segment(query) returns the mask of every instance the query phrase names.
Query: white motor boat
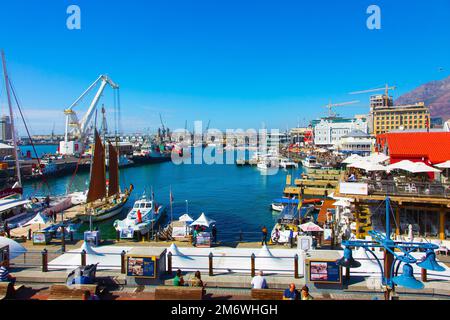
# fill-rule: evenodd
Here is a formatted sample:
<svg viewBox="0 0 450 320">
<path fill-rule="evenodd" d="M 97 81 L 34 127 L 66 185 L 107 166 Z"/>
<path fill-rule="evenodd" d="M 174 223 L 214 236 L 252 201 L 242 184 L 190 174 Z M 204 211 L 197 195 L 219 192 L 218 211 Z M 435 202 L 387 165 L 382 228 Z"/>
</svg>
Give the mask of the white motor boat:
<svg viewBox="0 0 450 320">
<path fill-rule="evenodd" d="M 165 208 L 161 205 L 157 204 L 143 196 L 140 200 L 137 200 L 125 219 L 123 220 L 115 220 L 114 225 L 115 229 L 120 232 L 120 238 L 125 239 L 133 239 L 136 233 L 143 235 L 147 234 L 151 230 L 152 226 L 155 227 L 163 216 L 165 212 Z"/>
<path fill-rule="evenodd" d="M 321 168 L 321 166 L 318 162 L 317 164 L 317 158 L 314 156 L 309 156 L 302 160 L 302 162 L 303 166 L 307 168 L 318 169 L 316 168 Z"/>
<path fill-rule="evenodd" d="M 280 161 L 280 167 L 285 169 L 294 168 L 298 168 L 298 164 L 287 158 L 281 158 Z"/>
<path fill-rule="evenodd" d="M 278 212 L 282 212 L 284 208 L 284 205 L 282 204 L 276 203 L 272 203 L 271 205 L 271 209 L 274 211 Z"/>
</svg>

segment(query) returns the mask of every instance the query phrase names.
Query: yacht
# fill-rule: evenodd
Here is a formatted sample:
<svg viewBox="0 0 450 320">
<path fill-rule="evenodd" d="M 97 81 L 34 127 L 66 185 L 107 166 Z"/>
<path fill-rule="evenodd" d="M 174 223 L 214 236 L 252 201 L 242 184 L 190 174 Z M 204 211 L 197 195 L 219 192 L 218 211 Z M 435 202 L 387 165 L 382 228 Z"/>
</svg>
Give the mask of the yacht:
<svg viewBox="0 0 450 320">
<path fill-rule="evenodd" d="M 280 167 L 285 169 L 294 168 L 298 168 L 298 164 L 287 158 L 281 158 L 280 161 Z"/>
<path fill-rule="evenodd" d="M 302 165 L 307 168 L 311 168 L 315 169 L 317 168 L 321 168 L 321 166 L 318 162 L 317 164 L 317 158 L 314 156 L 307 156 L 306 158 L 302 160 Z"/>
<path fill-rule="evenodd" d="M 154 227 L 160 222 L 160 220 L 165 213 L 165 207 L 159 205 L 143 196 L 143 197 L 135 202 L 133 207 L 124 220 L 115 220 L 114 225 L 115 229 L 120 232 L 120 238 L 125 239 L 133 239 L 136 234 L 145 235 Z"/>
</svg>

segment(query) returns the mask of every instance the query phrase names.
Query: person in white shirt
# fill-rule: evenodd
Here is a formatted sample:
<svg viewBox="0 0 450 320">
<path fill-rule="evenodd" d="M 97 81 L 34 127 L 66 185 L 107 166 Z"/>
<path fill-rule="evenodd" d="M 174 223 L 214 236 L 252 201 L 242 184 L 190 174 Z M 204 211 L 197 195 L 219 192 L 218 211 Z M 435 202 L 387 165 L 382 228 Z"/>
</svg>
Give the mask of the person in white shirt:
<svg viewBox="0 0 450 320">
<path fill-rule="evenodd" d="M 266 280 L 263 275 L 264 275 L 263 271 L 259 270 L 258 275 L 253 278 L 251 282 L 252 288 L 255 289 L 268 289 L 268 286 Z"/>
</svg>

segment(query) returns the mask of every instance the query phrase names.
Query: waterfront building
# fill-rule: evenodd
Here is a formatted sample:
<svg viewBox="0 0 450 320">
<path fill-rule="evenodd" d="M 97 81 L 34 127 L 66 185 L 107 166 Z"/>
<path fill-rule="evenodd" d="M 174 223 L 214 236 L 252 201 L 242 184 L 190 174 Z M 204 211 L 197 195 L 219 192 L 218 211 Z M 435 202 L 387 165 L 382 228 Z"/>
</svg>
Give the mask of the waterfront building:
<svg viewBox="0 0 450 320">
<path fill-rule="evenodd" d="M 307 144 L 311 144 L 312 142 L 312 138 L 313 134 L 312 129 L 311 127 L 296 127 L 298 128 L 293 128 L 289 131 L 290 143 L 293 144 L 298 144 L 302 143 Z"/>
<path fill-rule="evenodd" d="M 376 143 L 376 147 L 378 151 L 389 155 L 391 159 L 391 163 L 395 163 L 404 160 L 409 160 L 415 162 L 423 162 L 429 165 L 435 165 L 450 160 L 450 132 L 396 132 L 381 134 L 377 136 Z"/>
<path fill-rule="evenodd" d="M 345 154 L 351 154 L 368 155 L 372 152 L 375 145 L 375 138 L 367 133 L 360 130 L 355 130 L 344 136 L 341 137 L 337 145 L 337 150 Z"/>
<path fill-rule="evenodd" d="M 396 106 L 392 105 L 392 96 L 387 99 L 384 94 L 381 98 L 378 96 L 371 98 L 371 102 L 369 120 L 370 133 L 376 135 L 392 131 L 392 130 L 417 129 L 426 129 L 430 127 L 430 115 L 429 108 L 422 102 L 410 105 Z"/>
<path fill-rule="evenodd" d="M 12 135 L 11 126 L 10 117 L 5 115 L 6 116 L 2 116 L 0 120 L 0 141 L 7 141 L 12 139 Z"/>
<path fill-rule="evenodd" d="M 6 144 L 0 143 L 0 158 L 3 158 L 9 156 L 13 156 L 14 147 L 11 146 Z"/>
<path fill-rule="evenodd" d="M 363 117 L 353 118 L 332 117 L 329 117 L 318 120 L 311 121 L 314 129 L 314 144 L 320 146 L 337 147 L 341 138 L 347 135 L 351 132 L 355 130 L 359 130 L 366 133 L 368 132 L 368 128 L 367 119 Z"/>
</svg>

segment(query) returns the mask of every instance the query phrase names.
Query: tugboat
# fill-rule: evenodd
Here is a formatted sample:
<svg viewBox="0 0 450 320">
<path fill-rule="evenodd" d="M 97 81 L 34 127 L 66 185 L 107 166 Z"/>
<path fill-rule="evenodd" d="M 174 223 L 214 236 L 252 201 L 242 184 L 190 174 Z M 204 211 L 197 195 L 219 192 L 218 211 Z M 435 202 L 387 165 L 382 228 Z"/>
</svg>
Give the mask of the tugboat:
<svg viewBox="0 0 450 320">
<path fill-rule="evenodd" d="M 147 199 L 145 194 L 141 199 L 137 200 L 125 219 L 123 220 L 116 220 L 114 223 L 114 228 L 120 232 L 120 239 L 132 239 L 136 237 L 136 235 L 146 235 L 151 229 L 157 225 L 166 211 L 164 206 L 155 203 L 155 201 Z"/>
</svg>

